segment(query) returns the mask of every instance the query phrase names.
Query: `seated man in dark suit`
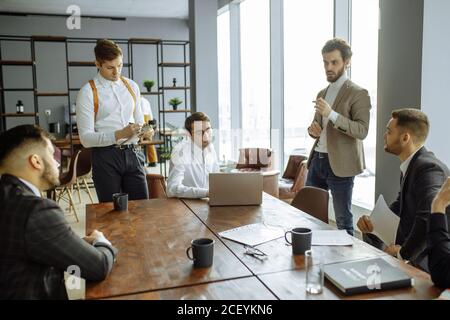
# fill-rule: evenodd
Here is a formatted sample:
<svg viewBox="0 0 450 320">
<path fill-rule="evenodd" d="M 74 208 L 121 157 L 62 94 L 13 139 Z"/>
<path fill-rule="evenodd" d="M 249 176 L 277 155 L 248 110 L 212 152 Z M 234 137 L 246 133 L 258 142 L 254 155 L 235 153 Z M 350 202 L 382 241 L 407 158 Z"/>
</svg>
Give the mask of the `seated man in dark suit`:
<svg viewBox="0 0 450 320">
<path fill-rule="evenodd" d="M 72 270 L 79 270 L 79 276 L 88 281 L 102 281 L 112 269 L 117 251 L 105 237 L 97 230 L 84 239 L 80 239 L 72 230 L 66 221 L 62 209 L 54 201 L 41 197 L 40 192 L 59 185 L 58 165 L 53 157 L 54 149 L 47 133 L 36 125 L 20 125 L 0 134 L 0 254 L 0 299 L 68 299 L 64 279 L 64 270 L 72 274 Z"/>
<path fill-rule="evenodd" d="M 427 222 L 430 215 L 431 202 L 450 172 L 446 165 L 436 158 L 434 154 L 423 147 L 429 131 L 429 122 L 427 116 L 418 109 L 402 109 L 392 112 L 392 117 L 388 124 L 384 137 L 385 141 L 384 150 L 398 156 L 401 161 L 400 167 L 401 175 L 401 188 L 397 198 L 389 207 L 401 219 L 397 231 L 395 244 L 384 244 L 375 236 L 369 233 L 373 231 L 373 226 L 368 216 L 361 217 L 358 222 L 358 227 L 363 233 L 363 237 L 365 241 L 401 259 L 410 261 L 414 265 L 428 272 L 428 264 L 426 250 L 426 244 Z"/>
<path fill-rule="evenodd" d="M 450 238 L 448 224 L 449 220 L 445 212 L 447 207 L 447 215 L 450 208 L 450 177 L 448 177 L 446 182 L 442 187 L 434 199 L 431 208 L 432 213 L 429 219 L 428 244 L 428 260 L 431 277 L 434 283 L 438 286 L 444 288 L 450 288 Z"/>
</svg>

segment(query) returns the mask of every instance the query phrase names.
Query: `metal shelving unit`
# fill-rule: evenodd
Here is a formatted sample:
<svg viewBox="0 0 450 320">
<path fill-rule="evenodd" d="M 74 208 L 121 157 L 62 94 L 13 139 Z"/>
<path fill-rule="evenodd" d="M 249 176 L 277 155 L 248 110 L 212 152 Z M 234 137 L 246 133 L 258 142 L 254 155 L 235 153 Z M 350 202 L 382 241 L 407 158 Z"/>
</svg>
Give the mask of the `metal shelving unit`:
<svg viewBox="0 0 450 320">
<path fill-rule="evenodd" d="M 33 117 L 35 124 L 39 124 L 39 97 L 67 97 L 69 126 L 68 133 L 71 147 L 73 152 L 73 128 L 72 117 L 77 115 L 71 111 L 72 102 L 71 93 L 81 90 L 71 86 L 71 68 L 95 67 L 94 61 L 77 61 L 69 59 L 70 44 L 96 43 L 97 38 L 85 38 L 50 36 L 0 36 L 0 101 L 1 105 L 0 114 L 0 131 L 6 130 L 6 122 L 8 117 Z M 124 67 L 128 69 L 128 75 L 132 80 L 134 75 L 133 50 L 134 45 L 154 45 L 156 52 L 157 76 L 156 91 L 151 93 L 141 89 L 141 95 L 154 95 L 158 97 L 158 124 L 160 135 L 165 151 L 170 151 L 171 143 L 171 135 L 163 132 L 166 125 L 166 118 L 172 114 L 184 113 L 186 118 L 191 112 L 190 103 L 188 99 L 188 93 L 191 89 L 187 72 L 191 66 L 187 56 L 189 48 L 189 41 L 179 40 L 167 40 L 144 38 L 132 38 L 128 39 L 110 39 L 125 48 L 129 60 L 124 63 Z M 36 42 L 58 42 L 64 45 L 66 66 L 66 90 L 61 92 L 38 92 L 37 85 Z M 28 66 L 32 68 L 32 88 L 4 88 L 3 66 Z M 8 92 L 28 92 L 33 92 L 34 112 L 30 112 L 19 114 L 6 111 L 5 96 Z M 31 60 L 2 60 L 2 41 L 17 41 L 30 43 L 30 54 Z M 184 97 L 185 108 L 178 110 L 165 109 L 167 94 L 176 91 L 180 91 Z M 165 81 L 165 69 L 181 68 L 183 72 L 183 78 L 179 86 L 166 86 Z M 164 61 L 164 49 L 168 46 L 181 46 L 183 53 L 179 61 Z M 167 177 L 166 161 L 161 161 L 161 174 Z"/>
<path fill-rule="evenodd" d="M 167 133 L 165 132 L 166 116 L 173 114 L 184 113 L 185 118 L 191 113 L 190 102 L 188 102 L 188 93 L 191 88 L 189 84 L 187 72 L 191 65 L 187 58 L 187 53 L 189 49 L 190 41 L 170 40 L 161 40 L 159 45 L 158 62 L 158 87 L 158 91 L 160 92 L 161 102 L 159 105 L 159 130 L 162 134 L 164 142 L 164 150 L 167 152 L 171 152 L 172 144 L 172 134 Z M 182 91 L 184 95 L 185 109 L 174 110 L 166 109 L 166 96 L 167 92 L 176 91 Z M 164 71 L 168 68 L 183 68 L 183 86 L 167 86 L 165 82 L 165 76 Z M 168 46 L 181 46 L 183 51 L 182 61 L 165 61 L 164 56 L 164 48 Z M 163 162 L 164 170 L 164 176 L 167 177 L 167 166 L 165 161 Z"/>
</svg>

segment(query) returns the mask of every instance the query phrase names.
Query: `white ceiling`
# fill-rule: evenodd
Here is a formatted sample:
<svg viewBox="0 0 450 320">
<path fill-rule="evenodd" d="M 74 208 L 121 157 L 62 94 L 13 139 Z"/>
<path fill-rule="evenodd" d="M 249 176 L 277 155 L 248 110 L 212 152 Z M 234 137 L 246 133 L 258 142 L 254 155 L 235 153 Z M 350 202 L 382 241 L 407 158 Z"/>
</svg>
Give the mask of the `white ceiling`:
<svg viewBox="0 0 450 320">
<path fill-rule="evenodd" d="M 0 11 L 17 12 L 57 14 L 67 14 L 67 8 L 71 5 L 76 5 L 80 7 L 81 11 L 81 16 L 86 15 L 94 16 L 117 17 L 146 17 L 169 18 L 188 19 L 188 0 L 94 0 L 4 0 L 0 0 Z"/>
</svg>

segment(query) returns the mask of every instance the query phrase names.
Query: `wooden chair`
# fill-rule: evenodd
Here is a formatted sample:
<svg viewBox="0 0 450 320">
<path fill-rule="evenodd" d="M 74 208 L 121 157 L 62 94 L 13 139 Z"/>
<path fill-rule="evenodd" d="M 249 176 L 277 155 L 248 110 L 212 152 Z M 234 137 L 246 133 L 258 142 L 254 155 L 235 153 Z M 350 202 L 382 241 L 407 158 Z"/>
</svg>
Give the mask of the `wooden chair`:
<svg viewBox="0 0 450 320">
<path fill-rule="evenodd" d="M 76 182 L 76 186 L 78 195 L 79 203 L 81 203 L 80 181 L 84 185 L 86 193 L 87 193 L 92 204 L 94 203 L 92 195 L 89 188 L 86 180 L 90 175 L 92 166 L 91 155 L 91 149 L 82 148 L 78 156 L 76 171 L 76 175 L 77 177 Z"/>
<path fill-rule="evenodd" d="M 157 174 L 147 173 L 146 176 L 148 187 L 149 193 L 149 197 L 150 199 L 161 198 L 167 198 L 166 188 L 166 184 L 164 176 L 160 174 Z"/>
<path fill-rule="evenodd" d="M 73 191 L 73 185 L 76 184 L 77 178 L 77 164 L 80 151 L 78 150 L 71 156 L 69 166 L 69 170 L 61 174 L 59 178 L 60 182 L 60 186 L 58 187 L 59 191 L 56 196 L 56 200 L 59 204 L 59 200 L 63 200 L 69 203 L 69 215 L 71 214 L 72 208 L 77 222 L 79 222 L 78 216 L 75 207 L 72 195 Z"/>
<path fill-rule="evenodd" d="M 329 195 L 328 191 L 315 187 L 305 186 L 298 191 L 291 203 L 291 205 L 304 212 L 328 224 L 329 220 L 328 217 L 328 213 Z"/>
</svg>

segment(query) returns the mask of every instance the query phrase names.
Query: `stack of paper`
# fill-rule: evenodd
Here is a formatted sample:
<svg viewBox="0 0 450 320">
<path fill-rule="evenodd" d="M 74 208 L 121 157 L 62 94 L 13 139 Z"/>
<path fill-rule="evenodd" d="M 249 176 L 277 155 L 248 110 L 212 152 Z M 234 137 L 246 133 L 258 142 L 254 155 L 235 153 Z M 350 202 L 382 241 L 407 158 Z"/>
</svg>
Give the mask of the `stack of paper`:
<svg viewBox="0 0 450 320">
<path fill-rule="evenodd" d="M 221 237 L 241 243 L 246 244 L 251 246 L 255 246 L 278 238 L 284 237 L 284 231 L 282 228 L 270 226 L 262 223 L 254 223 L 256 224 L 251 224 L 218 233 Z"/>
<path fill-rule="evenodd" d="M 376 203 L 375 207 L 370 216 L 370 219 L 374 229 L 372 233 L 385 243 L 387 245 L 395 244 L 396 235 L 400 219 L 397 215 L 390 210 L 385 201 L 383 196 L 380 195 Z"/>
<path fill-rule="evenodd" d="M 349 246 L 353 245 L 353 241 L 350 235 L 344 230 L 312 230 L 312 241 L 311 246 Z"/>
</svg>

